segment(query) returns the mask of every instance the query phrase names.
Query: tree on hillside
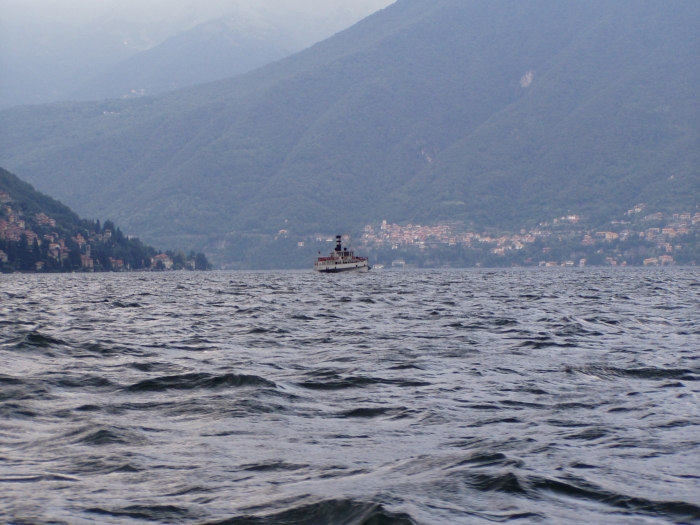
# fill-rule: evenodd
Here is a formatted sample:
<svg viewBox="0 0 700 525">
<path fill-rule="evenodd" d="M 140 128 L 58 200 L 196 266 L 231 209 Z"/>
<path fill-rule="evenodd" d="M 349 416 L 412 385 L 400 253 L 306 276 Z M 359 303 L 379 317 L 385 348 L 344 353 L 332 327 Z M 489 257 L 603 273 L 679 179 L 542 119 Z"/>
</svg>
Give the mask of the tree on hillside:
<svg viewBox="0 0 700 525">
<path fill-rule="evenodd" d="M 195 260 L 195 268 L 198 270 L 208 270 L 212 267 L 206 257 L 203 253 L 197 253 Z"/>
</svg>

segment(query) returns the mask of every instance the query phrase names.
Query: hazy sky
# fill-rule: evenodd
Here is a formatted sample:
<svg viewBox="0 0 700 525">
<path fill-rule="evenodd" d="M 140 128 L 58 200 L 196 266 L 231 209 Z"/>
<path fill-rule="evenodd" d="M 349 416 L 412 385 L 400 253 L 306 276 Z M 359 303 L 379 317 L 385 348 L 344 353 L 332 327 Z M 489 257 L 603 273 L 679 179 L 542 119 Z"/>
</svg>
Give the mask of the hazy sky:
<svg viewBox="0 0 700 525">
<path fill-rule="evenodd" d="M 241 10 L 267 11 L 283 16 L 288 13 L 301 13 L 322 18 L 342 12 L 362 17 L 390 4 L 394 0 L 0 0 L 0 14 L 4 25 L 19 23 L 26 25 L 63 24 L 80 25 L 88 23 L 105 16 L 120 16 L 133 22 L 152 23 L 166 23 L 175 16 L 186 14 L 204 21 L 213 17 L 225 15 Z"/>
<path fill-rule="evenodd" d="M 134 52 L 156 45 L 165 39 L 214 18 L 227 17 L 248 24 L 268 24 L 283 25 L 290 33 L 298 32 L 300 37 L 313 40 L 302 44 L 311 45 L 318 34 L 322 39 L 391 4 L 395 0 L 0 0 L 0 51 L 28 56 L 37 53 L 54 53 L 66 44 L 78 38 L 85 41 L 83 33 L 124 34 Z"/>
<path fill-rule="evenodd" d="M 0 0 L 0 108 L 33 101 L 57 100 L 80 82 L 138 53 L 151 49 L 167 39 L 214 19 L 224 18 L 245 33 L 278 40 L 285 39 L 284 48 L 290 53 L 300 50 L 328 37 L 380 9 L 392 4 L 395 0 Z"/>
</svg>

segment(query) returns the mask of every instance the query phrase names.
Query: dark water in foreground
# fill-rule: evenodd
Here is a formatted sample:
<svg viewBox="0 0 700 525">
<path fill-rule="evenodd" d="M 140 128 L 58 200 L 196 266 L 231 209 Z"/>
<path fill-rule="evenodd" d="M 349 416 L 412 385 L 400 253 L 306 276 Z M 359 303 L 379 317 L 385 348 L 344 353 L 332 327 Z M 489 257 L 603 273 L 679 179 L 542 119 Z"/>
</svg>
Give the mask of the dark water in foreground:
<svg viewBox="0 0 700 525">
<path fill-rule="evenodd" d="M 543 271 L 415 271 L 329 276 L 301 273 L 117 274 L 0 277 L 0 518 L 9 523 L 132 524 L 140 523 L 357 525 L 486 523 L 617 524 L 700 523 L 700 270 L 544 270 Z"/>
</svg>

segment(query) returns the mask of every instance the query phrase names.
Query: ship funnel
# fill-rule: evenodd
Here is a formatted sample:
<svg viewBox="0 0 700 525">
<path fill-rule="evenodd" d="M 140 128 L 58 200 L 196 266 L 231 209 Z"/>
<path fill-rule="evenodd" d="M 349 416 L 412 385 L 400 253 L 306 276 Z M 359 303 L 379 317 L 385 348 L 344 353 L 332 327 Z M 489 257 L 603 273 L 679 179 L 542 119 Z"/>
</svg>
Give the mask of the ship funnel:
<svg viewBox="0 0 700 525">
<path fill-rule="evenodd" d="M 341 252 L 342 250 L 341 244 L 342 237 L 339 235 L 337 235 L 336 238 L 336 244 L 335 251 L 337 252 Z"/>
</svg>

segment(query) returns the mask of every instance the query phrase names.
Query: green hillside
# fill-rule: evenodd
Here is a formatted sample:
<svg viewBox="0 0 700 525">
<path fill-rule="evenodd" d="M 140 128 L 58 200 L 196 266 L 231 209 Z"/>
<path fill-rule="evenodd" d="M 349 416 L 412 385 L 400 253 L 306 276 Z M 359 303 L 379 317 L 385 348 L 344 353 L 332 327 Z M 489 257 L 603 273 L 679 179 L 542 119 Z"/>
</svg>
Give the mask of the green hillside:
<svg viewBox="0 0 700 525">
<path fill-rule="evenodd" d="M 86 216 L 108 215 L 150 242 L 216 250 L 229 240 L 276 234 L 281 228 L 296 234 L 352 232 L 368 222 L 462 220 L 486 226 L 512 227 L 571 212 L 601 221 L 643 201 L 654 207 L 695 207 L 700 197 L 700 106 L 696 95 L 700 79 L 700 4 L 695 0 L 586 0 L 562 3 L 552 0 L 400 0 L 388 8 L 308 50 L 249 74 L 156 97 L 133 100 L 27 106 L 0 112 L 0 162 Z"/>
<path fill-rule="evenodd" d="M 54 218 L 60 227 L 68 230 L 76 227 L 81 224 L 81 218 L 68 207 L 56 200 L 35 190 L 32 185 L 20 179 L 11 173 L 1 168 L 0 169 L 0 191 L 10 196 L 15 204 L 15 207 L 19 207 L 23 214 L 35 215 L 38 213 L 43 213 L 49 215 Z"/>
<path fill-rule="evenodd" d="M 143 244 L 139 239 L 127 236 L 110 220 L 101 225 L 99 220 L 94 221 L 82 219 L 69 208 L 57 201 L 37 191 L 30 185 L 4 169 L 0 168 L 0 272 L 39 272 L 114 271 L 160 269 L 174 269 L 209 269 L 210 265 L 204 254 L 167 252 L 163 256 L 152 247 Z"/>
</svg>

